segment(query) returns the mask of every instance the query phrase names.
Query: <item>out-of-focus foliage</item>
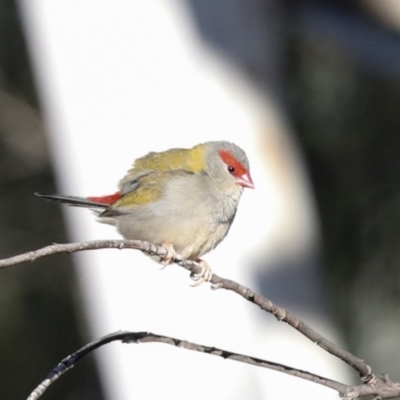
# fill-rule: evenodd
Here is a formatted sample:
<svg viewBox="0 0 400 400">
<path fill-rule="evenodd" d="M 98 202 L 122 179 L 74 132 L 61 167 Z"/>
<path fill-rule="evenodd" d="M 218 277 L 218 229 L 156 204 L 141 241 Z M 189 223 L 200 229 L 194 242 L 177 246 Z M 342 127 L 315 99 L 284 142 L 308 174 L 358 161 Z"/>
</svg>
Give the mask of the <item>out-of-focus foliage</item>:
<svg viewBox="0 0 400 400">
<path fill-rule="evenodd" d="M 55 188 L 47 150 L 45 134 L 38 107 L 38 103 L 16 5 L 13 0 L 0 0 L 0 238 L 0 257 L 3 258 L 41 247 L 51 243 L 67 241 L 62 215 L 58 207 L 50 207 L 32 194 L 36 191 L 54 192 Z M 69 256 L 62 256 L 39 260 L 32 264 L 27 264 L 0 271 L 0 399 L 24 399 L 30 392 L 61 359 L 88 341 L 79 307 L 79 295 L 76 288 L 75 277 Z M 73 371 L 45 394 L 47 399 L 102 399 L 102 394 L 93 361 L 89 359 L 78 371 Z"/>
<path fill-rule="evenodd" d="M 323 239 L 323 264 L 329 296 L 330 307 L 339 322 L 351 348 L 362 358 L 366 359 L 379 371 L 389 373 L 393 379 L 400 379 L 398 340 L 400 332 L 399 312 L 400 308 L 400 156 L 400 70 L 397 77 L 355 57 L 356 52 L 349 51 L 348 42 L 355 39 L 350 37 L 346 43 L 338 39 L 306 35 L 302 36 L 301 30 L 290 36 L 288 43 L 288 81 L 287 90 L 292 115 L 310 172 L 320 213 Z M 385 36 L 391 45 L 397 41 L 400 51 L 400 36 L 358 9 L 356 18 L 363 18 L 370 25 L 371 42 L 362 44 L 371 49 L 371 59 L 379 56 L 380 47 L 373 41 L 379 36 L 384 41 Z M 361 35 L 355 28 L 354 35 Z"/>
<path fill-rule="evenodd" d="M 29 63 L 26 45 L 21 29 L 21 23 L 16 5 L 14 0 L 1 0 L 0 5 L 0 85 L 2 89 L 10 93 L 14 93 L 28 100 L 31 105 L 37 105 L 37 97 L 33 78 Z"/>
</svg>

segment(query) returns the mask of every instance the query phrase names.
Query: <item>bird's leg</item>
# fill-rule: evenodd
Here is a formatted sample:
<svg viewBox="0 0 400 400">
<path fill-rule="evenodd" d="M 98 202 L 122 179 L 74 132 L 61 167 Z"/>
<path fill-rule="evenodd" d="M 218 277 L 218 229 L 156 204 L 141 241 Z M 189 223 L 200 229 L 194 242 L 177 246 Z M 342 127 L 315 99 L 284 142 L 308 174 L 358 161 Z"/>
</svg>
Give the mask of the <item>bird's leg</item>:
<svg viewBox="0 0 400 400">
<path fill-rule="evenodd" d="M 164 268 L 172 262 L 173 262 L 176 256 L 176 252 L 172 244 L 168 242 L 163 242 L 162 241 L 161 246 L 165 248 L 166 252 L 166 253 L 164 256 L 160 257 L 160 261 L 163 267 L 162 266 L 162 270 Z"/>
<path fill-rule="evenodd" d="M 190 285 L 194 287 L 195 287 L 200 285 L 201 283 L 206 282 L 210 282 L 212 278 L 213 274 L 210 267 L 204 260 L 198 259 L 197 258 L 196 263 L 197 261 L 202 269 L 199 273 L 194 273 L 192 272 L 190 276 L 194 283 Z"/>
</svg>

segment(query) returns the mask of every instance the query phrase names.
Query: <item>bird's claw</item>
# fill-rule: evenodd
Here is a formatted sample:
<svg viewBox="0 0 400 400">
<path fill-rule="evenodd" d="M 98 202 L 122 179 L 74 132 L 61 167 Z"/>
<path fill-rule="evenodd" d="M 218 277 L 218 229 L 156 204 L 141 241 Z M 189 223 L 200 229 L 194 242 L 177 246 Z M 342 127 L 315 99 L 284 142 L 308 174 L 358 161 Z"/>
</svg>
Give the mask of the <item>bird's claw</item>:
<svg viewBox="0 0 400 400">
<path fill-rule="evenodd" d="M 198 286 L 204 282 L 210 282 L 213 276 L 213 274 L 210 267 L 209 266 L 205 261 L 201 260 L 197 260 L 201 269 L 202 270 L 198 273 L 193 273 L 193 271 L 190 275 L 190 277 L 194 282 L 190 284 L 193 288 L 194 287 Z"/>
<path fill-rule="evenodd" d="M 172 244 L 170 243 L 164 242 L 160 245 L 166 250 L 166 254 L 164 256 L 160 256 L 160 262 L 162 265 L 161 269 L 163 269 L 168 265 L 175 260 L 176 256 L 176 252 Z"/>
</svg>

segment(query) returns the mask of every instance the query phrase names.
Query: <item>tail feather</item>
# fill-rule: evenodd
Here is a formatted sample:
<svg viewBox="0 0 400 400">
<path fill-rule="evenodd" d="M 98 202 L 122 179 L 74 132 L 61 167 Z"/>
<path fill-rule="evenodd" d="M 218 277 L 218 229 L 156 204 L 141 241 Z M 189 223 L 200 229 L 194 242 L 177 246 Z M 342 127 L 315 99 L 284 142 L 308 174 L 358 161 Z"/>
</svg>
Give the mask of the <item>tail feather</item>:
<svg viewBox="0 0 400 400">
<path fill-rule="evenodd" d="M 68 196 L 55 194 L 51 195 L 38 193 L 35 193 L 36 196 L 49 200 L 62 203 L 67 204 L 71 206 L 83 207 L 92 208 L 98 208 L 105 209 L 109 207 L 109 204 L 99 202 L 90 200 L 85 198 L 73 196 Z"/>
</svg>

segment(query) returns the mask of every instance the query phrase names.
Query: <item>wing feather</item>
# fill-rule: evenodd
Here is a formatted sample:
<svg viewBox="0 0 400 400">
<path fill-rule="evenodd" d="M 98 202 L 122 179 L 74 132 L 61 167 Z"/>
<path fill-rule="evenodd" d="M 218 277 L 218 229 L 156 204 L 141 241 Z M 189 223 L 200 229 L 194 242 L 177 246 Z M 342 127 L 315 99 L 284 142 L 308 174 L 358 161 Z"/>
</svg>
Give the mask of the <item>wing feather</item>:
<svg viewBox="0 0 400 400">
<path fill-rule="evenodd" d="M 176 178 L 186 176 L 193 175 L 193 172 L 182 170 L 165 170 L 163 171 L 157 171 L 149 172 L 136 179 L 132 190 L 124 194 L 106 210 L 101 215 L 101 217 L 113 217 L 131 212 L 134 209 L 156 202 L 161 198 L 167 184 L 167 183 Z"/>
<path fill-rule="evenodd" d="M 182 170 L 194 173 L 199 173 L 203 170 L 204 162 L 204 146 L 198 145 L 191 149 L 172 149 L 162 152 L 152 152 L 136 160 L 133 166 L 119 183 L 119 188 L 124 194 L 130 190 L 126 189 L 135 181 L 152 172 L 159 171 L 165 171 Z"/>
</svg>

